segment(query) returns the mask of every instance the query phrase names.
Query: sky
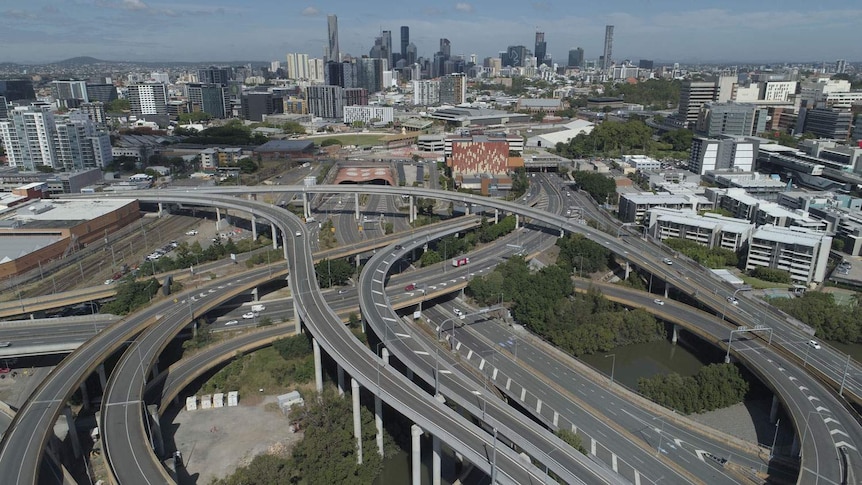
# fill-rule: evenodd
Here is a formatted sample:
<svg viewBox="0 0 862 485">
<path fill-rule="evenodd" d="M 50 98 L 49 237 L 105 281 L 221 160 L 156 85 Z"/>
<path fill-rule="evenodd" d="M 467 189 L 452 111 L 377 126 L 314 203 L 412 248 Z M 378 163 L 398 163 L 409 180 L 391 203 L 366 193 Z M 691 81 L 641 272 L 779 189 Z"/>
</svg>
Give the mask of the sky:
<svg viewBox="0 0 862 485">
<path fill-rule="evenodd" d="M 509 45 L 523 45 L 533 50 L 535 31 L 543 31 L 553 60 L 565 63 L 569 48 L 582 47 L 588 60 L 601 56 L 605 25 L 615 25 L 613 60 L 657 59 L 669 62 L 747 62 L 862 61 L 862 45 L 857 31 L 862 22 L 862 3 L 857 0 L 692 0 L 523 0 L 425 1 L 341 0 L 324 1 L 268 0 L 0 0 L 0 62 L 44 63 L 79 56 L 90 56 L 107 60 L 152 61 L 283 61 L 287 52 L 299 52 L 322 58 L 327 36 L 326 14 L 338 15 L 341 52 L 357 56 L 367 54 L 381 30 L 392 30 L 394 51 L 400 47 L 400 26 L 407 25 L 420 56 L 430 57 L 437 50 L 441 36 L 450 39 L 452 54 L 495 56 Z"/>
</svg>

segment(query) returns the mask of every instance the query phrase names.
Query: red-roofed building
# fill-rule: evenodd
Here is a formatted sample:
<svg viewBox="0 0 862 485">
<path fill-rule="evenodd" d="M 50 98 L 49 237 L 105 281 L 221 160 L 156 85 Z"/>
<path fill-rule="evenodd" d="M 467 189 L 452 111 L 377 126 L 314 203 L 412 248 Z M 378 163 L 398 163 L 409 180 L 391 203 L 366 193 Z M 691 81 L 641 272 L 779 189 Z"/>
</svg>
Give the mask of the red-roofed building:
<svg viewBox="0 0 862 485">
<path fill-rule="evenodd" d="M 508 173 L 509 145 L 505 140 L 497 141 L 460 141 L 452 144 L 452 154 L 449 160 L 449 165 L 452 169 L 453 176 L 482 174 L 499 175 Z"/>
</svg>

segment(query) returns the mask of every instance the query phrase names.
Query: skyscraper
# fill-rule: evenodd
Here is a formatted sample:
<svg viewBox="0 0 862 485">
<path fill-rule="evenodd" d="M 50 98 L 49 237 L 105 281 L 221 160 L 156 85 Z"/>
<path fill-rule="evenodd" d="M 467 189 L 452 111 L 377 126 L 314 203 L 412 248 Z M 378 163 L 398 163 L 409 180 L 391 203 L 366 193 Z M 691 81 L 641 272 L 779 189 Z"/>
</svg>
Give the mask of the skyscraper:
<svg viewBox="0 0 862 485">
<path fill-rule="evenodd" d="M 230 108 L 230 99 L 229 92 L 222 86 L 218 84 L 190 83 L 186 85 L 189 108 L 189 112 L 203 112 L 211 115 L 215 118 L 225 118 Z"/>
<path fill-rule="evenodd" d="M 328 31 L 328 45 L 326 53 L 326 61 L 331 61 L 340 62 L 341 58 L 340 54 L 338 38 L 338 24 L 336 15 L 327 15 Z"/>
<path fill-rule="evenodd" d="M 407 49 L 410 42 L 409 39 L 409 26 L 400 26 L 400 48 L 401 58 L 406 60 L 408 56 Z"/>
<path fill-rule="evenodd" d="M 211 83 L 220 84 L 224 86 L 227 86 L 232 78 L 232 69 L 229 67 L 220 67 L 210 66 L 209 68 L 198 70 L 198 81 L 201 83 Z"/>
<path fill-rule="evenodd" d="M 77 108 L 81 104 L 89 101 L 88 96 L 86 81 L 66 80 L 52 81 L 52 93 L 59 108 Z"/>
<path fill-rule="evenodd" d="M 451 54 L 451 44 L 449 40 L 445 38 L 440 38 L 440 47 L 439 52 L 441 52 L 443 56 L 444 60 L 450 58 Z"/>
<path fill-rule="evenodd" d="M 612 55 L 613 41 L 614 25 L 607 25 L 606 27 L 604 43 L 603 58 L 602 69 L 607 70 L 611 67 L 612 63 Z"/>
<path fill-rule="evenodd" d="M 569 50 L 568 56 L 568 60 L 567 67 L 583 67 L 584 59 L 584 50 L 580 47 Z"/>
<path fill-rule="evenodd" d="M 393 60 L 392 43 L 392 35 L 390 30 L 384 30 L 381 36 L 382 40 L 382 44 L 385 50 L 385 55 L 384 57 L 387 61 L 387 65 L 386 70 L 391 69 L 394 64 Z"/>
<path fill-rule="evenodd" d="M 288 53 L 286 57 L 287 63 L 287 78 L 295 80 L 304 79 L 308 79 L 309 75 L 308 71 L 309 59 L 307 54 L 293 53 Z"/>
<path fill-rule="evenodd" d="M 534 51 L 537 62 L 537 66 L 543 64 L 546 56 L 547 50 L 547 45 L 545 41 L 545 34 L 542 32 L 536 32 L 535 37 L 535 47 Z"/>
</svg>

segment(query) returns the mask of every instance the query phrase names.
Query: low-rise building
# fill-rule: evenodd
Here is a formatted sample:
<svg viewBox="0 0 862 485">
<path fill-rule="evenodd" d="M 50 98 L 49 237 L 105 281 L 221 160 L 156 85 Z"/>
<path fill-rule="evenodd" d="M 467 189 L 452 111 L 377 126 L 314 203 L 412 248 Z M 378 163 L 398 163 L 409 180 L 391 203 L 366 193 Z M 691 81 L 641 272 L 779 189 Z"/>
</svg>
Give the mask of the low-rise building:
<svg viewBox="0 0 862 485">
<path fill-rule="evenodd" d="M 715 213 L 706 213 L 700 216 L 696 211 L 661 208 L 653 208 L 648 211 L 648 230 L 653 236 L 662 240 L 670 238 L 677 238 L 693 241 L 710 248 L 720 248 L 736 252 L 741 250 L 747 244 L 749 237 L 756 227 L 750 221 L 723 216 Z"/>
<path fill-rule="evenodd" d="M 661 162 L 645 155 L 623 155 L 622 158 L 623 163 L 627 164 L 637 171 L 657 171 L 661 170 L 662 166 Z"/>
<path fill-rule="evenodd" d="M 658 207 L 677 209 L 685 209 L 696 211 L 700 205 L 710 205 L 710 202 L 704 197 L 693 194 L 677 194 L 661 193 L 657 194 L 649 193 L 639 193 L 635 194 L 627 193 L 620 196 L 618 212 L 620 220 L 631 223 L 642 223 L 646 220 L 647 212 L 651 209 Z"/>
<path fill-rule="evenodd" d="M 797 227 L 786 228 L 768 225 L 760 227 L 753 232 L 750 240 L 746 264 L 746 271 L 754 270 L 759 267 L 771 268 L 789 272 L 793 281 L 805 284 L 822 282 L 826 276 L 829 255 L 832 241 L 832 237 L 824 233 Z"/>
<path fill-rule="evenodd" d="M 360 122 L 364 124 L 369 124 L 373 122 L 390 123 L 394 122 L 394 108 L 381 106 L 345 106 L 343 109 L 343 122 L 346 124 L 351 124 L 355 122 Z"/>
</svg>

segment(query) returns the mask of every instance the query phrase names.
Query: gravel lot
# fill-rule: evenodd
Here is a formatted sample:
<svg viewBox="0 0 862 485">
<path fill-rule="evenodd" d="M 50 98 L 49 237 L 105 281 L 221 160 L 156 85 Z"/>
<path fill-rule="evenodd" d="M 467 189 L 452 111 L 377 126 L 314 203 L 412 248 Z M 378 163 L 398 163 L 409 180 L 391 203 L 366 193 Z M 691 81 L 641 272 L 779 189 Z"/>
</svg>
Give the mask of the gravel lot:
<svg viewBox="0 0 862 485">
<path fill-rule="evenodd" d="M 200 408 L 194 411 L 181 410 L 176 416 L 169 415 L 163 418 L 163 425 L 168 437 L 173 430 L 174 446 L 167 439 L 166 448 L 169 452 L 176 448 L 182 452 L 187 473 L 180 476 L 179 484 L 208 484 L 231 473 L 238 467 L 246 465 L 257 455 L 267 452 L 285 454 L 302 437 L 301 433 L 290 433 L 288 420 L 277 407 L 275 396 L 267 396 L 262 400 L 256 399 L 254 404 L 244 403 L 240 395 L 240 406 L 205 410 Z M 170 424 L 164 421 L 172 418 Z"/>
</svg>

